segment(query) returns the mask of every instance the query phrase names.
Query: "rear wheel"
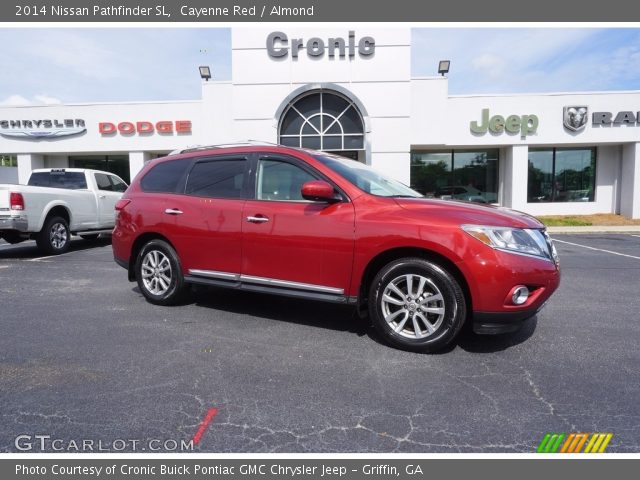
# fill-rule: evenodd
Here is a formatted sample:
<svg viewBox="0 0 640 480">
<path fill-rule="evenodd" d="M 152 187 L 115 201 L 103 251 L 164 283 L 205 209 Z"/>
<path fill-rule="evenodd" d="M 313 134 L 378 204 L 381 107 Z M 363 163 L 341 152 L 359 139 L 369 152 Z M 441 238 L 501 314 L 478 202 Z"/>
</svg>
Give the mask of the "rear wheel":
<svg viewBox="0 0 640 480">
<path fill-rule="evenodd" d="M 466 318 L 466 303 L 462 289 L 454 277 L 439 265 L 420 258 L 403 258 L 390 263 L 379 272 L 372 283 L 369 298 L 369 309 L 375 328 L 388 343 L 402 349 L 421 352 L 432 352 L 444 348 L 457 336 Z"/>
<path fill-rule="evenodd" d="M 63 253 L 69 250 L 71 235 L 67 221 L 63 218 L 54 216 L 47 219 L 41 231 L 37 234 L 36 239 L 37 246 L 43 251 L 49 254 L 54 255 Z"/>
<path fill-rule="evenodd" d="M 178 256 L 172 246 L 163 240 L 155 239 L 145 244 L 138 255 L 135 266 L 135 272 L 138 285 L 141 292 L 149 302 L 160 305 L 170 305 L 178 303 L 183 299 L 187 291 Z"/>
</svg>

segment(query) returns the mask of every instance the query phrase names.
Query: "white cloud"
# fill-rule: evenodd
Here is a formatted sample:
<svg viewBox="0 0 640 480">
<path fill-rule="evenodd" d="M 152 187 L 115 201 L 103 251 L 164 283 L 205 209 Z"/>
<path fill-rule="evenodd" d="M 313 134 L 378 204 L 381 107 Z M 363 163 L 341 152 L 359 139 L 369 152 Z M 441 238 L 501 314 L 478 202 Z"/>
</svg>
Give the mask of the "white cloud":
<svg viewBox="0 0 640 480">
<path fill-rule="evenodd" d="M 24 96 L 18 94 L 14 94 L 6 98 L 2 101 L 0 101 L 0 106 L 21 106 L 40 105 L 44 104 L 47 105 L 60 104 L 62 103 L 60 99 L 43 94 L 39 94 L 35 95 L 32 99 L 25 98 Z"/>
<path fill-rule="evenodd" d="M 47 94 L 39 94 L 34 96 L 34 101 L 48 105 L 50 105 L 61 104 L 62 102 L 60 99 L 46 95 Z"/>
<path fill-rule="evenodd" d="M 11 95 L 2 101 L 0 105 L 5 106 L 27 106 L 32 104 L 32 102 L 26 98 L 20 95 L 14 94 L 16 95 Z"/>
<path fill-rule="evenodd" d="M 602 43 L 612 35 L 632 36 L 640 30 L 629 31 L 576 28 L 429 28 L 413 30 L 412 73 L 417 76 L 434 75 L 438 59 L 447 58 L 451 60 L 451 71 L 449 75 L 449 91 L 453 94 L 561 91 L 616 89 L 624 78 L 624 74 L 637 76 L 635 68 L 640 61 L 634 55 L 640 52 L 635 44 L 614 56 L 614 50 Z M 603 63 L 611 73 L 599 72 Z"/>
<path fill-rule="evenodd" d="M 485 53 L 472 59 L 471 62 L 472 67 L 488 76 L 492 78 L 497 78 L 503 75 L 507 65 L 507 62 L 502 58 L 490 53 Z"/>
</svg>

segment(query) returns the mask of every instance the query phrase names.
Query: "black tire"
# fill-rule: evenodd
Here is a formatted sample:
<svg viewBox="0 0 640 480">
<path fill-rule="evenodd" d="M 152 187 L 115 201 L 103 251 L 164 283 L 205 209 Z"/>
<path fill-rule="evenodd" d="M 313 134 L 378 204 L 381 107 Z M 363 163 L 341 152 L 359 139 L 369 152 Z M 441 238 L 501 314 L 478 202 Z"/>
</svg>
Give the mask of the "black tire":
<svg viewBox="0 0 640 480">
<path fill-rule="evenodd" d="M 46 253 L 53 255 L 65 253 L 69 249 L 71 238 L 71 233 L 69 230 L 68 222 L 62 217 L 53 216 L 45 220 L 42 230 L 36 236 L 35 240 L 39 249 Z"/>
<path fill-rule="evenodd" d="M 97 240 L 100 235 L 101 234 L 81 234 L 80 237 L 85 240 L 89 241 L 93 241 Z"/>
<path fill-rule="evenodd" d="M 442 349 L 452 342 L 461 330 L 467 315 L 467 308 L 464 294 L 459 284 L 451 274 L 439 265 L 421 258 L 403 258 L 390 263 L 380 270 L 371 284 L 369 295 L 369 312 L 375 328 L 384 340 L 391 345 L 400 349 L 418 352 L 434 352 Z M 401 298 L 391 284 L 400 292 L 408 293 L 409 281 L 406 276 L 411 276 L 411 290 L 415 298 L 406 296 Z M 400 298 L 404 304 L 398 305 L 385 298 L 385 291 L 391 294 L 391 300 L 397 302 Z M 418 296 L 420 284 L 423 286 L 422 295 Z M 417 336 L 414 319 L 419 331 Z M 435 300 L 425 300 L 432 296 Z M 390 321 L 385 320 L 385 314 Z"/>
<path fill-rule="evenodd" d="M 188 285 L 185 284 L 179 259 L 173 247 L 165 241 L 159 239 L 155 239 L 146 243 L 139 252 L 135 264 L 135 275 L 139 289 L 149 302 L 158 305 L 174 305 L 183 301 L 188 291 Z M 151 272 L 155 279 L 155 284 L 153 277 L 149 280 L 145 281 L 144 275 Z M 157 254 L 156 259 L 157 267 L 152 265 L 153 256 Z M 167 258 L 169 269 L 161 270 L 167 266 L 162 258 Z M 146 259 L 149 254 L 151 256 L 148 263 Z M 166 277 L 170 278 L 168 283 Z"/>
</svg>

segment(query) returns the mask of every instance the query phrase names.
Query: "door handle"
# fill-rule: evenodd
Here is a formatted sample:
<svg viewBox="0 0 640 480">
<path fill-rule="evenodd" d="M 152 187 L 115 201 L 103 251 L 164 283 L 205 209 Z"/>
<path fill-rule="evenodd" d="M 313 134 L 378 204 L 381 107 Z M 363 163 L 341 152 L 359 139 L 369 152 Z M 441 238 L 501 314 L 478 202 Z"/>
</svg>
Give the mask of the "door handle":
<svg viewBox="0 0 640 480">
<path fill-rule="evenodd" d="M 165 209 L 164 213 L 166 214 L 173 215 L 178 215 L 183 214 L 183 211 L 182 211 L 178 209 L 167 208 L 169 209 Z"/>
<path fill-rule="evenodd" d="M 107 196 L 104 195 L 99 195 L 98 198 L 103 199 Z"/>
<path fill-rule="evenodd" d="M 264 223 L 269 221 L 269 218 L 262 216 L 247 216 L 246 219 L 247 222 L 254 223 Z"/>
</svg>

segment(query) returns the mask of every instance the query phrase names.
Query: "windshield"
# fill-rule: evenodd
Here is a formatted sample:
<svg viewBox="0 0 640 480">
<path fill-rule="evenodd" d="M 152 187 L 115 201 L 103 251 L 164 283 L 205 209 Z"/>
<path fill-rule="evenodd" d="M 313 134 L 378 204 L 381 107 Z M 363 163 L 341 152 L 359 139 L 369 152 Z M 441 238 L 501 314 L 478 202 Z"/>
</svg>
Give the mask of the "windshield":
<svg viewBox="0 0 640 480">
<path fill-rule="evenodd" d="M 365 192 L 374 195 L 388 197 L 422 197 L 422 195 L 396 180 L 386 177 L 369 167 L 357 161 L 344 158 L 332 155 L 325 154 L 323 155 L 314 155 L 315 160 L 316 159 L 337 173 L 354 185 Z"/>
</svg>

